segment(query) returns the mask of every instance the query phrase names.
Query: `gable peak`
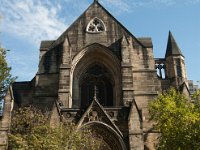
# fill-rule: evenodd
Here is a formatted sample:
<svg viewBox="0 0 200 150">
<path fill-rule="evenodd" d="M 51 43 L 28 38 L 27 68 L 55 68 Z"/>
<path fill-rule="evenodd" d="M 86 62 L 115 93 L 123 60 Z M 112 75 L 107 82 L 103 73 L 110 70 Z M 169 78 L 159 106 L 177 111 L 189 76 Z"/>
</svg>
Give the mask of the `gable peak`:
<svg viewBox="0 0 200 150">
<path fill-rule="evenodd" d="M 99 121 L 103 122 L 111 127 L 122 137 L 123 137 L 123 135 L 119 129 L 110 118 L 108 114 L 106 112 L 103 107 L 99 102 L 96 96 L 96 94 L 94 94 L 94 98 L 92 102 L 83 115 L 79 121 L 77 125 L 78 128 L 82 128 L 80 127 L 83 126 L 83 125 L 88 123 L 89 122 L 99 122 Z"/>
<path fill-rule="evenodd" d="M 94 4 L 99 4 L 99 0 L 94 0 L 93 3 Z"/>
</svg>

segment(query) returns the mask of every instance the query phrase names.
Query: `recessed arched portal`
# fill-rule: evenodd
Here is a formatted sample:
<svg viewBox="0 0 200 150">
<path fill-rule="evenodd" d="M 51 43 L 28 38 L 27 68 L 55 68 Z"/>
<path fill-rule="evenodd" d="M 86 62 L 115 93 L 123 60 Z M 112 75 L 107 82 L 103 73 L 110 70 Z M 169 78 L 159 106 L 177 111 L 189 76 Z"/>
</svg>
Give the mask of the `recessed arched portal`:
<svg viewBox="0 0 200 150">
<path fill-rule="evenodd" d="M 107 48 L 101 45 L 97 44 L 93 44 L 80 51 L 74 58 L 72 62 L 72 66 L 70 78 L 71 78 L 71 87 L 72 87 L 70 92 L 72 96 L 72 107 L 74 108 L 87 107 L 93 99 L 94 93 L 94 87 L 96 84 L 97 90 L 97 94 L 100 104 L 104 106 L 119 106 L 122 104 L 121 97 L 121 79 L 120 62 L 118 58 Z"/>
<path fill-rule="evenodd" d="M 104 140 L 102 142 L 102 147 L 101 145 L 100 150 L 127 150 L 126 145 L 123 139 L 113 128 L 106 124 L 98 121 L 94 121 L 87 123 L 81 126 L 79 129 L 80 130 L 88 129 L 91 130 L 94 136 L 94 137 L 98 137 Z"/>
</svg>

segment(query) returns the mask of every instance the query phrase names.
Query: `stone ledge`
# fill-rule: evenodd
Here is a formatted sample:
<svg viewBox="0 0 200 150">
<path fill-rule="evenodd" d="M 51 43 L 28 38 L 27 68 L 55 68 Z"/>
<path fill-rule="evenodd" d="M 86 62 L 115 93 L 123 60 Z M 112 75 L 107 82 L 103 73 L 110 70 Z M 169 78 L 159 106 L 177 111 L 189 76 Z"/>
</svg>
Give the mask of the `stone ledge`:
<svg viewBox="0 0 200 150">
<path fill-rule="evenodd" d="M 1 126 L 0 131 L 4 131 L 7 132 L 9 130 L 8 127 L 2 127 Z"/>
<path fill-rule="evenodd" d="M 60 69 L 71 69 L 71 65 L 67 64 L 61 64 L 60 67 Z"/>
<path fill-rule="evenodd" d="M 149 95 L 158 95 L 160 93 L 158 92 L 146 92 L 138 91 L 134 91 L 134 96 L 138 96 Z"/>
<path fill-rule="evenodd" d="M 57 94 L 47 93 L 49 92 L 39 93 L 35 92 L 34 95 L 36 97 L 57 97 Z"/>
<path fill-rule="evenodd" d="M 58 75 L 60 73 L 58 72 L 52 72 L 48 73 L 50 72 L 46 73 L 47 72 L 43 73 L 45 72 L 41 73 L 37 72 L 36 75 L 37 76 L 43 76 L 54 75 Z M 29 81 L 28 80 L 28 82 L 29 82 Z"/>
<path fill-rule="evenodd" d="M 141 131 L 135 132 L 131 131 L 133 132 L 129 132 L 129 135 L 143 135 L 143 132 Z"/>
<path fill-rule="evenodd" d="M 58 93 L 69 93 L 69 89 L 60 89 L 59 88 Z"/>
<path fill-rule="evenodd" d="M 156 70 L 155 69 L 151 70 L 153 69 L 133 69 L 132 72 L 135 73 L 148 72 L 156 73 Z"/>
<path fill-rule="evenodd" d="M 121 65 L 122 67 L 126 67 L 127 68 L 132 67 L 131 63 L 126 63 L 122 62 Z"/>
<path fill-rule="evenodd" d="M 122 91 L 134 91 L 134 88 L 122 88 Z"/>
<path fill-rule="evenodd" d="M 143 133 L 161 133 L 157 130 L 143 130 Z"/>
</svg>

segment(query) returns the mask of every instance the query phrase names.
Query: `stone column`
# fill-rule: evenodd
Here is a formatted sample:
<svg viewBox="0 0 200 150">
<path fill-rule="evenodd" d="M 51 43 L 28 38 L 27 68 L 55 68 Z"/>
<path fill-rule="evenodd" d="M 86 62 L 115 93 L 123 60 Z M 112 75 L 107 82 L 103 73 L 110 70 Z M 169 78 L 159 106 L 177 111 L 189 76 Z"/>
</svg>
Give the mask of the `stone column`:
<svg viewBox="0 0 200 150">
<path fill-rule="evenodd" d="M 11 114 L 13 107 L 13 97 L 12 88 L 10 87 L 4 99 L 4 103 L 3 114 L 1 118 L 0 119 L 0 150 L 7 150 L 8 148 L 8 133 L 10 129 L 11 118 Z"/>
<path fill-rule="evenodd" d="M 121 44 L 121 49 L 122 61 L 121 66 L 122 80 L 122 84 L 123 98 L 123 102 L 125 106 L 128 106 L 129 104 L 132 100 L 134 95 L 133 86 L 132 68 L 132 66 L 130 60 L 130 52 L 129 52 L 131 49 L 128 42 L 127 38 L 124 36 L 123 36 Z"/>
<path fill-rule="evenodd" d="M 71 67 L 70 62 L 71 64 L 70 51 L 70 46 L 68 38 L 66 38 L 63 44 L 62 59 L 61 66 L 60 64 L 59 81 L 58 97 L 58 101 L 65 107 L 70 108 L 71 106 L 71 101 L 69 90 L 70 92 L 70 73 Z"/>
<path fill-rule="evenodd" d="M 135 100 L 133 100 L 131 108 L 128 122 L 129 130 L 129 146 L 130 150 L 144 150 L 144 143 L 142 127 L 142 113 L 140 112 L 136 103 Z"/>
</svg>

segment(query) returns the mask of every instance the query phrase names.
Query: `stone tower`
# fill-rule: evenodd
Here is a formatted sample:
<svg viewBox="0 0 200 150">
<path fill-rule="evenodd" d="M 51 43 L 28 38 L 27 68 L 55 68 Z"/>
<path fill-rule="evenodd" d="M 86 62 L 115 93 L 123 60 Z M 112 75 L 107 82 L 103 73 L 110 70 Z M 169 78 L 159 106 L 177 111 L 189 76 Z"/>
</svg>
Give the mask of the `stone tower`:
<svg viewBox="0 0 200 150">
<path fill-rule="evenodd" d="M 185 64 L 184 57 L 174 38 L 171 32 L 169 30 L 169 34 L 168 39 L 166 52 L 165 56 L 166 62 L 166 77 L 170 80 L 172 87 L 173 85 L 176 89 L 177 88 L 182 84 L 185 82 L 188 86 L 186 72 L 186 68 Z"/>
</svg>

